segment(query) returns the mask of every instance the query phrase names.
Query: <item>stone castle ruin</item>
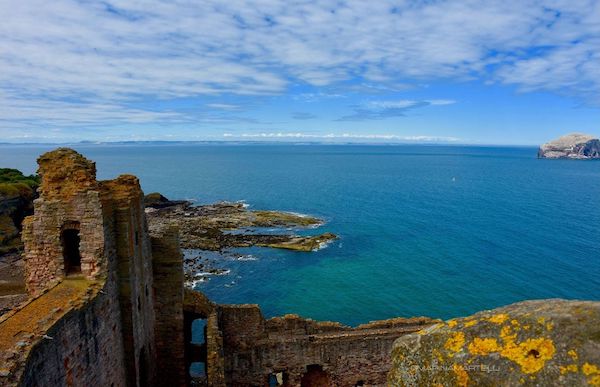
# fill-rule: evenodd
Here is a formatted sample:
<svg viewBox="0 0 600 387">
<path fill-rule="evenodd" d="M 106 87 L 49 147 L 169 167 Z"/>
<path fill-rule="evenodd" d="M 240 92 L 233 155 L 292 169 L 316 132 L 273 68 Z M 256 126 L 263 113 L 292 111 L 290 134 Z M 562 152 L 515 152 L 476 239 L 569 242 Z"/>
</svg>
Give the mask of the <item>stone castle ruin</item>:
<svg viewBox="0 0 600 387">
<path fill-rule="evenodd" d="M 31 298 L 0 318 L 0 385 L 39 386 L 186 386 L 192 383 L 189 370 L 192 362 L 204 363 L 205 375 L 195 379 L 194 385 L 223 386 L 325 386 L 384 385 L 391 363 L 392 344 L 398 337 L 415 332 L 436 322 L 426 318 L 386 320 L 352 328 L 336 323 L 321 323 L 291 315 L 266 320 L 257 305 L 216 305 L 200 293 L 184 288 L 183 258 L 179 245 L 177 228 L 161 226 L 150 230 L 146 220 L 142 191 L 137 177 L 124 175 L 113 180 L 97 181 L 95 164 L 71 149 L 61 148 L 41 156 L 38 160 L 42 181 L 34 205 L 34 215 L 24 219 L 23 231 L 26 286 Z M 206 320 L 204 343 L 192 343 L 192 323 L 198 319 Z"/>
</svg>

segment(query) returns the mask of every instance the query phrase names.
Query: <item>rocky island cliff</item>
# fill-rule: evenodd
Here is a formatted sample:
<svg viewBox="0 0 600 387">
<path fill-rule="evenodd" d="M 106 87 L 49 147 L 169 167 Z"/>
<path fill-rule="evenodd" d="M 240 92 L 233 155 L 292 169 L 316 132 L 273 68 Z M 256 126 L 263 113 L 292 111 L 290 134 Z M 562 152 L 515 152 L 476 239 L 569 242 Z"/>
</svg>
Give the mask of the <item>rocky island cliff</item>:
<svg viewBox="0 0 600 387">
<path fill-rule="evenodd" d="M 559 138 L 544 144 L 538 149 L 538 158 L 563 159 L 600 159 L 600 139 L 590 135 L 579 133 L 572 133 Z"/>
</svg>

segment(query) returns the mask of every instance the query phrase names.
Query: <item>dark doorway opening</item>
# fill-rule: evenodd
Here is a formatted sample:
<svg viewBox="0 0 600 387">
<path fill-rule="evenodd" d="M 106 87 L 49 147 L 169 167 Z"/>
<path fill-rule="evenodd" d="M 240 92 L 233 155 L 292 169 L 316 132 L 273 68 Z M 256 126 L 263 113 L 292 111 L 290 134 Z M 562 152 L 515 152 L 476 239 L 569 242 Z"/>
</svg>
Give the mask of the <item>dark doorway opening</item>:
<svg viewBox="0 0 600 387">
<path fill-rule="evenodd" d="M 314 364 L 307 366 L 307 372 L 302 376 L 301 383 L 301 387 L 328 387 L 332 385 L 331 380 L 328 373 L 324 371 L 321 365 Z"/>
<path fill-rule="evenodd" d="M 64 266 L 65 274 L 68 275 L 77 274 L 81 273 L 80 237 L 78 229 L 63 229 L 62 235 Z"/>
<path fill-rule="evenodd" d="M 139 355 L 139 386 L 148 386 L 150 381 L 149 379 L 147 359 L 146 358 L 146 352 L 144 347 L 141 348 Z"/>
</svg>

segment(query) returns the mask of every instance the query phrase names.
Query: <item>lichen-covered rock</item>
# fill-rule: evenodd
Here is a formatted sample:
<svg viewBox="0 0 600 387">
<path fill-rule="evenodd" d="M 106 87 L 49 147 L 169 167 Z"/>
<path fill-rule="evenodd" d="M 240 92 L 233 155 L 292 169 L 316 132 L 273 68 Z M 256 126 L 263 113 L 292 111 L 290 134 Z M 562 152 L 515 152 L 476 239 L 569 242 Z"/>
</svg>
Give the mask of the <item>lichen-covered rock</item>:
<svg viewBox="0 0 600 387">
<path fill-rule="evenodd" d="M 542 145 L 539 149 L 538 154 L 538 158 L 558 158 L 581 159 L 587 159 L 600 158 L 600 140 L 592 136 L 579 133 L 573 133 L 561 137 L 557 139 Z"/>
<path fill-rule="evenodd" d="M 455 319 L 429 327 L 417 333 L 401 337 L 395 342 L 392 354 L 392 368 L 388 376 L 388 384 L 392 386 L 511 386 L 520 385 L 543 386 L 574 386 L 585 385 L 600 386 L 600 302 L 581 301 L 551 300 L 526 301 L 489 311 L 481 312 L 469 317 Z"/>
</svg>

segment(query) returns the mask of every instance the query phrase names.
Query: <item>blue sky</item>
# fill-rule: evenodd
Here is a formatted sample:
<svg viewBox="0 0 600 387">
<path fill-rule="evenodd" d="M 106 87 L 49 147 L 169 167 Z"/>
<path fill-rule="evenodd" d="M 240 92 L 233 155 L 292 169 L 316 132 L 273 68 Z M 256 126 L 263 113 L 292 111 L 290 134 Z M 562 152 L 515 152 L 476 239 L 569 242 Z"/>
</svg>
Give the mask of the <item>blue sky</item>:
<svg viewBox="0 0 600 387">
<path fill-rule="evenodd" d="M 289 1 L 158 1 L 112 0 L 99 2 L 66 0 L 42 1 L 5 1 L 0 2 L 0 12 L 4 17 L 0 29 L 0 142 L 42 142 L 144 140 L 238 140 L 358 142 L 440 142 L 482 144 L 537 144 L 574 130 L 600 136 L 600 2 L 594 1 Z"/>
</svg>

